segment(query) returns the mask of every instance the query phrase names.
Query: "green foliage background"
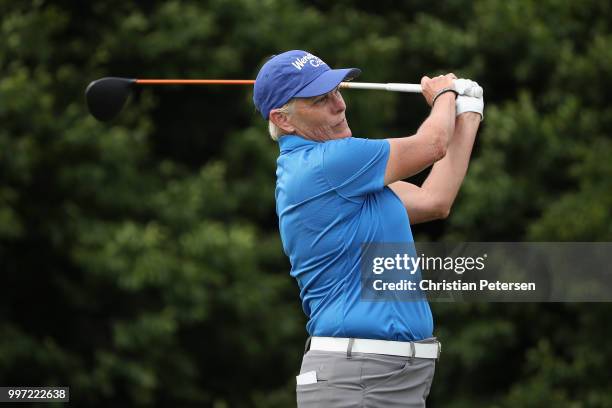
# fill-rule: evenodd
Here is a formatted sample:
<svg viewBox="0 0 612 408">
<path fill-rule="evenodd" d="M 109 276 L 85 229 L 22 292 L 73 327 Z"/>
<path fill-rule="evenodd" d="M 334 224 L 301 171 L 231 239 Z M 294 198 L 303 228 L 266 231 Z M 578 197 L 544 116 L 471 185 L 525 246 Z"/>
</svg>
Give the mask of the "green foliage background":
<svg viewBox="0 0 612 408">
<path fill-rule="evenodd" d="M 89 82 L 102 76 L 212 78 L 253 78 L 265 56 L 294 48 L 311 50 L 333 66 L 359 66 L 365 82 L 417 82 L 422 75 L 449 72 L 475 79 L 485 87 L 486 115 L 466 181 L 449 220 L 415 227 L 416 238 L 476 241 L 608 241 L 612 239 L 612 104 L 612 5 L 606 1 L 496 0 L 431 2 L 262 0 L 156 1 L 0 1 L 0 385 L 70 385 L 72 406 L 131 406 L 294 407 L 294 376 L 298 370 L 306 330 L 296 288 L 279 240 L 274 206 L 275 160 L 279 148 L 267 137 L 265 121 L 254 111 L 249 88 L 155 88 L 138 92 L 118 119 L 109 124 L 97 123 L 86 111 L 83 92 Z M 429 401 L 431 407 L 611 407 L 612 308 L 606 304 L 435 304 L 436 333 L 445 344 Z M 380 138 L 412 134 L 428 112 L 420 96 L 346 90 L 349 120 L 355 136 Z"/>
</svg>

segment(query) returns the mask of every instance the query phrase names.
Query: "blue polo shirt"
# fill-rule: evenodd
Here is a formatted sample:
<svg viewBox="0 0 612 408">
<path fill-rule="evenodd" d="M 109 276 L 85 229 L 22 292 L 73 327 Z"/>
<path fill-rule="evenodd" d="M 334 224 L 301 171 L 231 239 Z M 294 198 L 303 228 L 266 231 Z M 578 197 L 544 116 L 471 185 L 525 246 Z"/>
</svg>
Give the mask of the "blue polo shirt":
<svg viewBox="0 0 612 408">
<path fill-rule="evenodd" d="M 426 300 L 404 301 L 370 301 L 361 299 L 360 247 L 367 243 L 406 243 L 413 242 L 408 215 L 401 201 L 383 182 L 390 149 L 388 141 L 356 138 L 352 137 L 320 143 L 308 140 L 295 135 L 287 135 L 279 138 L 280 154 L 277 161 L 276 206 L 283 248 L 292 265 L 291 275 L 298 281 L 303 309 L 308 318 L 307 331 L 312 336 L 346 337 L 409 341 L 432 337 L 433 323 L 430 307 Z"/>
</svg>

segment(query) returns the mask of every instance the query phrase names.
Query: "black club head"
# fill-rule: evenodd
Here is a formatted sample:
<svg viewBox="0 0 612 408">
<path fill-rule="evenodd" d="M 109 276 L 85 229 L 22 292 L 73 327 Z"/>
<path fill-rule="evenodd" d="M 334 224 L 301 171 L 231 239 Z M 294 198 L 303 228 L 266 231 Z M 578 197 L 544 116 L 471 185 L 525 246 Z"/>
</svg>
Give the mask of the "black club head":
<svg viewBox="0 0 612 408">
<path fill-rule="evenodd" d="M 131 91 L 133 86 L 136 82 L 136 79 L 123 78 L 117 77 L 108 77 L 96 80 L 90 83 L 86 89 L 85 93 L 87 105 L 90 112 L 95 118 L 101 121 L 109 121 L 115 117 L 122 109 Z"/>
</svg>

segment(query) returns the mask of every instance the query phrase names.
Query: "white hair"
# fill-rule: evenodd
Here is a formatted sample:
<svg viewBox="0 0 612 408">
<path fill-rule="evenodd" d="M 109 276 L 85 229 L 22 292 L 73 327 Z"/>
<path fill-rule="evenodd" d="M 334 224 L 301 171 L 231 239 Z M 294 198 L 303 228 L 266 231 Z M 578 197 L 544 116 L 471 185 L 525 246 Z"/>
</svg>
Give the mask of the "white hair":
<svg viewBox="0 0 612 408">
<path fill-rule="evenodd" d="M 274 124 L 272 120 L 269 120 L 268 127 L 270 136 L 272 140 L 277 141 L 279 138 L 287 133 L 275 124 Z M 295 99 L 291 99 L 291 100 L 281 107 L 277 109 L 280 112 L 289 115 L 293 113 Z"/>
</svg>

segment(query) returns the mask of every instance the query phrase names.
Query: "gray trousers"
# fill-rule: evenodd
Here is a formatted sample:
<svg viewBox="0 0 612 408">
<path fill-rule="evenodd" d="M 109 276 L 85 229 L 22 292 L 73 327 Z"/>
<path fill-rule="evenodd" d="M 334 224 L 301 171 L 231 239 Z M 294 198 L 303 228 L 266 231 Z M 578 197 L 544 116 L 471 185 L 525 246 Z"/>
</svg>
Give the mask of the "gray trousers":
<svg viewBox="0 0 612 408">
<path fill-rule="evenodd" d="M 296 385 L 297 404 L 298 408 L 342 408 L 346 407 L 375 408 L 393 408 L 397 407 L 408 408 L 424 408 L 426 399 L 429 393 L 434 374 L 436 360 L 375 354 L 316 351 L 310 350 L 304 355 L 301 367 L 300 374 L 316 370 L 317 382 L 312 384 Z M 432 338 L 421 342 L 436 340 Z"/>
</svg>

